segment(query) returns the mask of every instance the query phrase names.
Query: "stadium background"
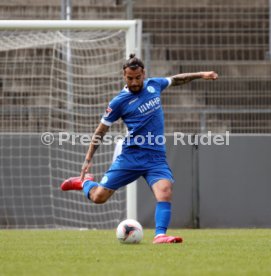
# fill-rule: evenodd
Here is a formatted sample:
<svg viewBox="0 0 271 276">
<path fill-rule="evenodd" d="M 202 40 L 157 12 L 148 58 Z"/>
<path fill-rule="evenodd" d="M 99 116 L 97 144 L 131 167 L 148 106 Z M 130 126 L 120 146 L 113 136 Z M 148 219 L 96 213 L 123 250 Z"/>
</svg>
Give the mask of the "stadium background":
<svg viewBox="0 0 271 276">
<path fill-rule="evenodd" d="M 141 0 L 133 1 L 132 9 L 127 8 L 127 2 L 119 0 L 101 0 L 99 1 L 74 1 L 72 11 L 72 19 L 124 19 L 139 18 L 143 20 L 143 50 L 142 54 L 147 66 L 149 76 L 167 76 L 182 72 L 209 70 L 217 71 L 220 77 L 218 81 L 210 83 L 202 81 L 196 81 L 181 88 L 170 88 L 163 97 L 163 103 L 166 120 L 165 128 L 169 135 L 174 131 L 181 131 L 185 133 L 204 133 L 209 130 L 218 133 L 231 132 L 230 146 L 173 147 L 170 141 L 168 145 L 168 157 L 176 178 L 172 227 L 271 227 L 270 201 L 269 197 L 271 190 L 269 183 L 271 151 L 269 146 L 271 141 L 270 92 L 271 87 L 270 78 L 271 71 L 269 46 L 269 0 L 247 1 L 183 1 Z M 30 103 L 21 99 L 33 98 L 33 93 L 19 92 L 8 86 L 8 82 L 1 81 L 0 85 L 1 109 L 1 159 L 0 228 L 69 226 L 73 226 L 74 220 L 59 224 L 55 219 L 48 184 L 44 176 L 49 175 L 48 153 L 47 148 L 39 144 L 39 135 L 29 134 L 47 131 L 46 122 L 42 121 L 39 112 L 23 117 L 23 124 L 16 114 L 16 110 Z M 61 1 L 8 1 L 2 0 L 0 6 L 0 19 L 61 19 Z M 153 227 L 153 211 L 154 201 L 146 186 L 142 186 L 138 191 L 138 216 L 144 226 Z M 33 169 L 36 162 L 45 162 L 39 175 Z M 10 133 L 23 132 L 17 142 Z M 18 162 L 16 148 L 20 151 L 20 160 Z M 39 190 L 33 189 L 35 183 L 39 183 Z M 31 159 L 28 151 L 32 146 Z M 88 132 L 88 128 L 79 131 Z M 25 132 L 23 126 L 28 126 Z"/>
</svg>

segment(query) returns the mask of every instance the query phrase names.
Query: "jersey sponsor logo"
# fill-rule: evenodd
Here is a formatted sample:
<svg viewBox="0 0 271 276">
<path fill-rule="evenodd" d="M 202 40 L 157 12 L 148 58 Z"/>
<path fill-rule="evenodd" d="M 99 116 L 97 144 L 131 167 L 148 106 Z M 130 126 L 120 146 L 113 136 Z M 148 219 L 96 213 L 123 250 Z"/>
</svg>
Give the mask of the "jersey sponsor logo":
<svg viewBox="0 0 271 276">
<path fill-rule="evenodd" d="M 147 89 L 147 91 L 151 93 L 155 93 L 155 88 L 152 86 L 148 86 Z"/>
<path fill-rule="evenodd" d="M 140 112 L 141 113 L 145 113 L 153 109 L 156 109 L 160 107 L 160 99 L 161 98 L 157 97 L 155 98 L 154 98 L 150 100 L 149 101 L 144 103 L 138 107 L 138 109 Z"/>
<path fill-rule="evenodd" d="M 108 106 L 103 116 L 105 118 L 109 116 L 109 115 L 112 111 L 112 109 Z"/>
</svg>

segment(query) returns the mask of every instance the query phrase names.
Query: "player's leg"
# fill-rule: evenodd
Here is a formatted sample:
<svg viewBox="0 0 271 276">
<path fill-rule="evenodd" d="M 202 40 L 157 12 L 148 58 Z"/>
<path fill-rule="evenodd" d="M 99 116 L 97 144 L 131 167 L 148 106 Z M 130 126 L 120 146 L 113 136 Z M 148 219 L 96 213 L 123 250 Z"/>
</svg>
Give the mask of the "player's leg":
<svg viewBox="0 0 271 276">
<path fill-rule="evenodd" d="M 102 182 L 97 182 L 93 181 L 93 177 L 86 176 L 85 180 L 82 182 L 80 181 L 80 177 L 74 177 L 64 181 L 61 186 L 62 191 L 73 190 L 83 190 L 85 196 L 89 199 L 93 201 L 94 203 L 99 204 L 106 202 L 113 194 L 116 190 L 134 181 L 141 176 L 141 171 L 123 169 L 118 167 L 114 162 L 110 169 L 106 172 L 101 181 Z"/>
<path fill-rule="evenodd" d="M 170 222 L 171 216 L 171 210 L 172 188 L 172 184 L 169 180 L 165 179 L 161 179 L 154 184 L 152 186 L 152 190 L 154 194 L 157 201 L 156 206 L 155 217 L 156 227 L 155 232 L 155 236 L 162 234 L 166 234 L 167 229 Z"/>
<path fill-rule="evenodd" d="M 115 169 L 115 166 L 112 165 L 110 169 L 106 172 L 102 179 L 100 183 L 95 182 L 91 180 L 84 181 L 83 188 L 84 193 L 87 198 L 91 200 L 95 203 L 103 203 L 107 201 L 111 197 L 114 192 L 120 188 L 125 186 L 130 183 L 136 180 L 140 175 L 140 171 L 129 170 L 125 169 Z"/>
<path fill-rule="evenodd" d="M 166 179 L 160 179 L 151 186 L 156 199 L 159 202 L 171 202 L 172 198 L 172 183 L 170 180 Z"/>
<path fill-rule="evenodd" d="M 98 204 L 106 202 L 112 195 L 114 191 L 132 182 L 142 175 L 140 170 L 135 170 L 138 166 L 134 165 L 136 161 L 133 154 L 130 152 L 120 154 L 103 177 L 100 183 L 93 180 L 93 176 L 89 178 L 87 174 L 83 182 L 80 181 L 80 177 L 74 177 L 64 181 L 61 186 L 61 189 L 65 191 L 70 190 L 82 190 L 87 198 Z"/>
<path fill-rule="evenodd" d="M 154 243 L 178 243 L 182 242 L 182 237 L 166 236 L 167 229 L 169 225 L 171 217 L 171 208 L 172 190 L 173 182 L 174 182 L 173 178 L 172 173 L 166 162 L 162 163 L 159 162 L 155 168 L 149 169 L 147 173 L 144 176 L 147 182 L 151 188 L 154 194 L 157 201 L 156 205 L 155 216 L 155 234 Z"/>
<path fill-rule="evenodd" d="M 63 191 L 74 190 L 83 190 L 85 196 L 92 201 L 97 204 L 105 203 L 113 194 L 116 190 L 136 180 L 140 175 L 140 171 L 127 170 L 115 169 L 114 170 L 113 165 L 105 174 L 102 179 L 101 182 L 97 182 L 93 181 L 93 177 L 89 177 L 87 176 L 83 182 L 80 181 L 80 177 L 73 177 L 67 180 L 62 183 L 61 188 Z"/>
<path fill-rule="evenodd" d="M 155 236 L 153 243 L 178 243 L 182 242 L 182 238 L 181 237 L 169 236 L 166 235 L 167 229 L 169 225 L 171 217 L 171 210 L 172 188 L 172 184 L 169 180 L 165 179 L 161 179 L 151 186 L 154 194 L 157 201 L 156 205 L 155 218 L 156 227 Z"/>
<path fill-rule="evenodd" d="M 94 181 L 94 176 L 91 174 L 86 174 L 84 181 L 81 181 L 80 177 L 72 177 L 66 180 L 61 184 L 61 188 L 63 191 L 76 190 L 83 190 L 87 198 L 91 200 L 95 203 L 100 204 L 105 202 L 111 197 L 114 192 L 114 190 L 108 189 L 104 187 L 102 187 L 99 183 Z"/>
</svg>

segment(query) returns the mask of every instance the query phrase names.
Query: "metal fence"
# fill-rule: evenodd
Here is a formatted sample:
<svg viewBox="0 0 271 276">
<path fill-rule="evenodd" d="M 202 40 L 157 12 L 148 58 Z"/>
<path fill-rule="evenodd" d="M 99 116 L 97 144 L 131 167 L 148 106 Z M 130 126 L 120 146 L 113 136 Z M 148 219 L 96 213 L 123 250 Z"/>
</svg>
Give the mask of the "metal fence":
<svg viewBox="0 0 271 276">
<path fill-rule="evenodd" d="M 271 68 L 269 50 L 269 0 L 242 0 L 214 1 L 204 0 L 200 1 L 192 0 L 188 2 L 183 0 L 139 0 L 135 1 L 115 0 L 72 1 L 71 19 L 124 19 L 130 17 L 142 19 L 144 36 L 143 45 L 143 57 L 146 62 L 149 76 L 170 76 L 178 73 L 211 70 L 217 71 L 220 77 L 216 82 L 206 82 L 202 80 L 196 80 L 189 84 L 175 88 L 169 88 L 163 96 L 163 101 L 167 132 L 178 131 L 189 133 L 204 132 L 208 130 L 219 132 L 229 131 L 233 133 L 271 133 L 271 82 L 270 78 Z M 61 15 L 61 1 L 26 1 L 11 1 L 2 0 L 0 6 L 0 19 L 59 19 Z M 4 97 L 3 84 L 0 88 L 0 94 Z"/>
</svg>

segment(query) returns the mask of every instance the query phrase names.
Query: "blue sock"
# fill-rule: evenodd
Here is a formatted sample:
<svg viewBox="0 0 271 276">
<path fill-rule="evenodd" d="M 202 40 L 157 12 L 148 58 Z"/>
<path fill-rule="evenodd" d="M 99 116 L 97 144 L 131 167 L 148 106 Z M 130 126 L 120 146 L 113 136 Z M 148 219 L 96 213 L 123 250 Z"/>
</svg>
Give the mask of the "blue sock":
<svg viewBox="0 0 271 276">
<path fill-rule="evenodd" d="M 155 217 L 155 227 L 156 225 L 155 235 L 161 234 L 165 234 L 167 230 L 168 226 L 170 222 L 171 214 L 171 203 L 169 202 L 157 202 L 156 206 Z"/>
<path fill-rule="evenodd" d="M 95 182 L 90 180 L 86 180 L 83 184 L 83 191 L 85 195 L 89 200 L 90 198 L 89 199 L 89 194 L 90 190 L 94 187 L 97 187 L 98 185 L 99 184 Z"/>
</svg>

